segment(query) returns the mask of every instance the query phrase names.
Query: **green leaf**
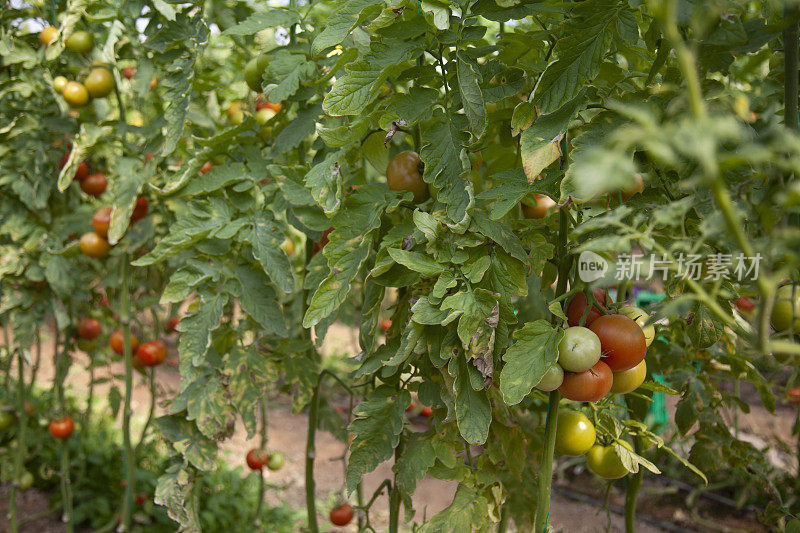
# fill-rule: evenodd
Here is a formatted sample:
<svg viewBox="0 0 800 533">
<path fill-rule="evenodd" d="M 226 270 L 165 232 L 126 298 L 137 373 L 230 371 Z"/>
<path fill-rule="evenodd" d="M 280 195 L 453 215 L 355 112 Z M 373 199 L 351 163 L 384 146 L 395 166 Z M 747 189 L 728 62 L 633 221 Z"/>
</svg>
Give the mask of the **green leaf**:
<svg viewBox="0 0 800 533">
<path fill-rule="evenodd" d="M 461 95 L 465 113 L 469 121 L 472 134 L 475 139 L 480 138 L 485 131 L 487 123 L 487 117 L 486 108 L 483 95 L 481 91 L 477 64 L 464 53 L 460 51 L 456 53 L 457 67 L 458 87 Z"/>
<path fill-rule="evenodd" d="M 327 20 L 323 29 L 314 39 L 312 46 L 312 54 L 316 55 L 328 48 L 342 43 L 346 36 L 359 24 L 371 15 L 380 13 L 381 0 L 346 0 L 336 4 L 337 9 Z"/>
<path fill-rule="evenodd" d="M 514 332 L 514 344 L 510 346 L 503 356 L 505 363 L 500 375 L 500 389 L 503 395 L 504 402 L 508 405 L 515 405 L 521 402 L 539 382 L 546 372 L 556 361 L 558 357 L 557 345 L 563 335 L 545 320 L 538 320 L 534 322 L 526 323 L 522 328 Z"/>
<path fill-rule="evenodd" d="M 285 101 L 295 94 L 299 88 L 301 83 L 312 80 L 316 73 L 316 64 L 306 59 L 305 55 L 297 53 L 292 53 L 284 49 L 277 52 L 270 62 L 264 75 L 265 78 L 280 81 L 264 86 L 264 93 L 267 101 L 278 102 Z"/>
<path fill-rule="evenodd" d="M 408 268 L 413 271 L 418 272 L 425 277 L 433 277 L 443 273 L 447 270 L 446 267 L 438 263 L 426 255 L 420 253 L 394 248 L 388 248 L 388 252 L 394 261 Z"/>
<path fill-rule="evenodd" d="M 463 484 L 459 484 L 451 504 L 433 517 L 419 529 L 419 533 L 459 533 L 475 531 L 481 531 L 475 528 L 486 525 L 487 518 L 490 514 L 488 503 L 485 497 L 480 495 L 476 489 Z"/>
<path fill-rule="evenodd" d="M 306 187 L 310 190 L 315 201 L 328 216 L 334 215 L 338 210 L 344 195 L 343 188 L 343 180 L 341 172 L 342 166 L 339 162 L 344 160 L 344 151 L 329 153 L 325 159 L 311 168 L 304 178 Z"/>
<path fill-rule="evenodd" d="M 287 256 L 280 246 L 286 238 L 274 221 L 269 218 L 263 213 L 258 213 L 253 215 L 251 230 L 246 240 L 253 246 L 253 255 L 263 267 L 264 271 L 278 288 L 286 293 L 292 292 L 295 286 L 295 282 L 291 266 Z"/>
<path fill-rule="evenodd" d="M 274 158 L 296 147 L 305 139 L 309 136 L 315 133 L 317 123 L 321 110 L 320 105 L 315 105 L 308 108 L 298 111 L 297 116 L 284 128 L 280 132 L 274 142 L 271 151 Z"/>
<path fill-rule="evenodd" d="M 226 29 L 222 34 L 225 35 L 253 35 L 265 29 L 279 27 L 279 26 L 287 28 L 295 24 L 300 21 L 300 16 L 297 12 L 282 8 L 273 8 L 266 12 L 259 12 L 251 14 L 247 19 L 237 24 Z"/>
<path fill-rule="evenodd" d="M 432 442 L 432 435 L 412 433 L 407 438 L 406 445 L 400 457 L 393 467 L 393 471 L 397 474 L 397 484 L 403 492 L 410 496 L 415 490 L 418 483 L 424 478 L 427 471 L 436 463 L 436 451 Z"/>
<path fill-rule="evenodd" d="M 490 219 L 484 211 L 474 211 L 473 216 L 471 229 L 485 236 L 500 245 L 504 250 L 517 259 L 524 263 L 528 263 L 528 257 L 518 237 L 511 231 L 507 225 Z"/>
<path fill-rule="evenodd" d="M 211 333 L 219 327 L 224 308 L 228 301 L 228 294 L 215 295 L 204 291 L 198 291 L 197 301 L 200 305 L 196 311 L 183 317 L 181 321 L 181 334 L 179 344 L 179 353 L 182 360 L 189 361 L 196 366 L 201 363 L 211 344 Z"/>
<path fill-rule="evenodd" d="M 111 128 L 107 127 L 99 127 L 93 124 L 87 123 L 82 123 L 78 133 L 72 140 L 72 148 L 68 159 L 66 163 L 59 173 L 57 182 L 58 190 L 62 192 L 66 190 L 73 182 L 79 164 L 84 161 L 90 149 L 102 138 L 108 137 L 111 133 Z"/>
<path fill-rule="evenodd" d="M 235 270 L 238 279 L 242 286 L 240 301 L 242 309 L 268 332 L 281 336 L 286 336 L 288 332 L 286 326 L 282 309 L 278 302 L 277 295 L 263 271 L 249 264 L 237 266 Z"/>
<path fill-rule="evenodd" d="M 108 234 L 108 240 L 111 245 L 116 244 L 124 235 L 130 223 L 130 218 L 137 201 L 138 196 L 142 187 L 149 177 L 147 173 L 142 171 L 140 162 L 136 159 L 123 157 L 118 159 L 113 171 L 110 181 L 109 192 L 113 200 L 113 206 Z"/>
<path fill-rule="evenodd" d="M 458 355 L 450 359 L 448 366 L 448 373 L 454 378 L 453 391 L 455 398 L 456 421 L 462 437 L 470 444 L 480 445 L 485 443 L 488 436 L 489 428 L 492 418 L 491 406 L 486 391 L 482 390 L 475 390 L 471 384 L 470 372 L 466 358 L 462 355 Z"/>
</svg>

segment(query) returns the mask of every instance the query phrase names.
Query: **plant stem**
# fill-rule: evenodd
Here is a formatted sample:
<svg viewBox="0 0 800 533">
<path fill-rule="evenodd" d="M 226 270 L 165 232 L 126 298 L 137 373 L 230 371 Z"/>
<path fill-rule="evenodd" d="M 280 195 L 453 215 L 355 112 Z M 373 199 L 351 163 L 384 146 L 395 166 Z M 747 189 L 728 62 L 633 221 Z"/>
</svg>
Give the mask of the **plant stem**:
<svg viewBox="0 0 800 533">
<path fill-rule="evenodd" d="M 126 483 L 121 522 L 121 531 L 130 531 L 133 502 L 134 482 L 134 464 L 135 460 L 131 443 L 131 406 L 132 384 L 132 357 L 129 300 L 129 263 L 127 255 L 122 257 L 122 268 L 120 292 L 120 302 L 119 315 L 123 333 L 123 349 L 125 365 L 125 389 L 123 413 L 123 453 Z"/>
<path fill-rule="evenodd" d="M 318 421 L 319 401 L 319 395 L 320 385 L 322 381 L 322 375 L 320 375 L 313 394 L 309 411 L 308 427 L 305 464 L 305 478 L 307 521 L 308 521 L 307 528 L 309 533 L 318 533 L 319 529 L 316 512 L 314 468 L 315 452 L 315 434 Z"/>
<path fill-rule="evenodd" d="M 783 32 L 784 42 L 784 102 L 785 108 L 784 121 L 787 128 L 796 133 L 798 132 L 798 23 L 793 23 L 785 28 Z M 797 11 L 797 7 L 793 6 L 786 6 L 785 18 L 791 18 Z"/>
<path fill-rule="evenodd" d="M 680 69 L 686 81 L 692 113 L 698 118 L 706 117 L 706 111 L 699 79 L 693 54 L 681 36 L 677 25 L 676 6 L 676 0 L 668 0 L 661 6 L 654 0 L 650 4 L 656 11 L 662 11 L 662 21 L 664 34 L 670 42 L 676 53 Z"/>
<path fill-rule="evenodd" d="M 555 439 L 557 427 L 558 409 L 561 393 L 557 390 L 549 392 L 548 407 L 545 432 L 545 440 L 542 460 L 539 473 L 537 505 L 534 532 L 546 533 L 548 525 L 554 457 Z"/>
<path fill-rule="evenodd" d="M 26 443 L 25 439 L 26 435 L 27 415 L 24 404 L 25 385 L 23 369 L 24 369 L 24 358 L 21 349 L 17 348 L 18 375 L 17 386 L 17 411 L 19 418 L 19 430 L 17 438 L 18 448 L 15 460 L 15 465 L 16 481 L 12 483 L 9 498 L 9 504 L 10 526 L 11 533 L 17 533 L 18 529 L 18 522 L 16 502 L 17 490 L 17 481 L 21 479 L 24 468 L 25 447 Z"/>
<path fill-rule="evenodd" d="M 61 490 L 63 502 L 63 519 L 67 533 L 73 533 L 72 514 L 72 508 L 71 485 L 69 474 L 69 453 L 67 439 L 62 439 L 61 444 L 61 460 L 60 464 L 61 484 Z"/>
<path fill-rule="evenodd" d="M 254 521 L 254 525 L 257 527 L 261 526 L 260 517 L 263 505 L 265 484 L 263 469 L 259 471 L 259 486 L 258 497 Z M 267 409 L 266 392 L 262 397 L 260 409 L 261 413 L 261 449 L 265 449 L 267 444 Z"/>
<path fill-rule="evenodd" d="M 390 515 L 389 520 L 389 533 L 399 533 L 399 522 L 401 498 L 400 492 L 397 486 L 397 478 L 395 473 L 395 478 L 389 491 L 389 501 L 390 507 L 389 511 Z M 402 451 L 404 443 L 403 437 L 401 433 L 401 437 L 397 447 L 395 449 L 395 465 L 399 461 Z"/>
<path fill-rule="evenodd" d="M 499 524 L 498 523 L 497 533 L 506 533 L 509 519 L 510 517 L 507 506 L 503 505 L 501 509 L 501 516 Z"/>
<path fill-rule="evenodd" d="M 635 533 L 635 517 L 637 496 L 642 483 L 643 473 L 641 465 L 639 471 L 633 474 L 629 474 L 626 479 L 625 521 L 626 533 Z M 641 453 L 640 438 L 634 437 L 634 449 L 637 454 Z"/>
</svg>

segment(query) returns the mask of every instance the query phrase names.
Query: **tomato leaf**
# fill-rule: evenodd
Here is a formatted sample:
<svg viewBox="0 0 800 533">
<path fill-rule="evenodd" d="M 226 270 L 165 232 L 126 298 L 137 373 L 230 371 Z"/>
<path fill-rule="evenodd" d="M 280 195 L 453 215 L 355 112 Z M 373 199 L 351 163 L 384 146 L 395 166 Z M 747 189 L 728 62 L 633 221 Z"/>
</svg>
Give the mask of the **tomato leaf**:
<svg viewBox="0 0 800 533">
<path fill-rule="evenodd" d="M 550 324 L 542 319 L 534 322 L 526 323 L 522 328 L 514 332 L 513 338 L 515 342 L 511 345 L 503 356 L 504 365 L 500 375 L 500 389 L 503 395 L 504 402 L 508 405 L 516 405 L 524 399 L 539 382 L 551 365 L 556 362 L 558 355 L 557 347 L 563 334 L 557 330 Z"/>
</svg>

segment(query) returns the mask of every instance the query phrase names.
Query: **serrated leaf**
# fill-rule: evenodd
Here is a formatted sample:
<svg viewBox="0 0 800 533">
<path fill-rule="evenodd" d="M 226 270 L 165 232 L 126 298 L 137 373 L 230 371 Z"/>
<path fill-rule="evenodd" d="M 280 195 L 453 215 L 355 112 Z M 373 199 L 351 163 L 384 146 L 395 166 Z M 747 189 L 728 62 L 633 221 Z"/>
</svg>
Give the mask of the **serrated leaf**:
<svg viewBox="0 0 800 533">
<path fill-rule="evenodd" d="M 465 113 L 469 121 L 472 134 L 475 139 L 480 138 L 486 129 L 487 117 L 485 102 L 480 86 L 480 81 L 478 73 L 478 68 L 475 62 L 464 53 L 460 51 L 456 53 L 457 65 L 458 87 L 461 95 Z"/>
<path fill-rule="evenodd" d="M 438 263 L 433 259 L 421 253 L 394 248 L 388 248 L 388 252 L 394 261 L 412 270 L 421 274 L 425 277 L 432 277 L 440 275 L 446 271 L 446 267 Z"/>
<path fill-rule="evenodd" d="M 337 4 L 335 12 L 327 20 L 323 29 L 314 39 L 312 46 L 312 54 L 316 55 L 327 48 L 340 44 L 351 31 L 370 14 L 381 12 L 379 7 L 375 10 L 368 10 L 369 7 L 382 4 L 381 0 L 346 0 Z"/>
<path fill-rule="evenodd" d="M 281 247 L 285 237 L 274 221 L 268 218 L 262 213 L 253 215 L 251 230 L 247 240 L 252 245 L 254 258 L 263 266 L 264 271 L 278 288 L 286 293 L 293 292 L 295 285 L 294 278 L 290 262 Z"/>
<path fill-rule="evenodd" d="M 280 336 L 286 336 L 288 331 L 285 322 L 283 311 L 279 305 L 276 292 L 268 282 L 268 279 L 262 270 L 255 268 L 251 265 L 239 265 L 235 270 L 237 278 L 242 285 L 240 300 L 243 310 L 267 331 Z"/>
<path fill-rule="evenodd" d="M 251 14 L 248 18 L 237 24 L 226 29 L 222 34 L 225 35 L 253 35 L 265 29 L 279 27 L 287 28 L 295 24 L 300 21 L 300 16 L 297 12 L 282 8 L 273 8 L 266 12 L 259 12 Z"/>
<path fill-rule="evenodd" d="M 505 363 L 500 375 L 500 389 L 503 395 L 504 402 L 508 405 L 515 405 L 521 402 L 539 382 L 546 372 L 556 361 L 558 357 L 558 351 L 557 347 L 562 334 L 546 321 L 538 320 L 526 324 L 513 335 L 515 342 L 506 352 L 503 356 Z"/>
<path fill-rule="evenodd" d="M 325 159 L 311 168 L 304 178 L 305 186 L 310 190 L 315 201 L 329 217 L 338 211 L 344 196 L 343 187 L 342 167 L 340 161 L 344 160 L 344 151 L 329 153 Z"/>
<path fill-rule="evenodd" d="M 448 373 L 454 378 L 453 385 L 453 392 L 455 396 L 455 408 L 457 425 L 462 436 L 468 443 L 478 445 L 484 444 L 488 437 L 489 427 L 492 419 L 491 406 L 486 391 L 482 390 L 475 390 L 471 384 L 470 373 L 464 354 L 451 358 L 448 368 Z"/>
</svg>

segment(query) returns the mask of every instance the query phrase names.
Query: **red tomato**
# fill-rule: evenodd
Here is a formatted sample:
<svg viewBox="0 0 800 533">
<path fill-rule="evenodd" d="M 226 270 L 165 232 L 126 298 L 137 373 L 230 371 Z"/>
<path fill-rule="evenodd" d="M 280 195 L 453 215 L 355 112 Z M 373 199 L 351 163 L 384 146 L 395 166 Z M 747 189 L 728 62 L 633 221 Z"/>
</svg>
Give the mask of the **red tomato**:
<svg viewBox="0 0 800 533">
<path fill-rule="evenodd" d="M 423 406 L 420 412 L 420 415 L 427 418 L 431 416 L 432 412 L 432 408 L 428 406 Z"/>
<path fill-rule="evenodd" d="M 584 372 L 577 373 L 565 372 L 562 384 L 558 389 L 564 397 L 573 401 L 588 402 L 594 402 L 598 401 L 607 395 L 611 388 L 613 381 L 613 375 L 608 365 L 601 360 L 596 363 L 592 368 Z"/>
<path fill-rule="evenodd" d="M 135 71 L 136 73 L 135 67 L 131 66 L 126 66 L 128 67 L 124 67 L 122 71 L 123 75 L 126 79 L 132 79 L 135 75 Z"/>
<path fill-rule="evenodd" d="M 590 328 L 600 339 L 602 352 L 602 361 L 606 363 L 612 371 L 617 372 L 627 370 L 636 366 L 644 359 L 647 347 L 644 333 L 639 325 L 629 317 L 617 314 L 602 316 L 593 321 Z"/>
<path fill-rule="evenodd" d="M 587 298 L 584 292 L 574 294 L 567 308 L 567 312 L 568 322 L 570 326 L 578 326 L 587 306 Z M 596 287 L 592 292 L 597 302 L 604 306 L 611 304 L 612 302 L 608 293 Z M 602 315 L 602 311 L 593 305 L 586 318 L 585 326 L 588 327 L 596 319 Z"/>
<path fill-rule="evenodd" d="M 415 407 L 413 402 L 411 402 L 408 407 L 407 407 L 405 411 L 408 412 L 414 410 Z"/>
<path fill-rule="evenodd" d="M 88 176 L 89 170 L 88 164 L 85 161 L 81 161 L 78 166 L 75 173 L 74 180 L 78 181 L 82 181 Z M 65 153 L 62 157 L 59 162 L 59 169 L 63 169 L 67 162 L 70 155 L 70 153 Z"/>
<path fill-rule="evenodd" d="M 385 333 L 391 328 L 392 323 L 391 319 L 386 319 L 386 318 L 381 320 L 380 325 L 381 330 Z"/>
<path fill-rule="evenodd" d="M 796 387 L 788 390 L 789 403 L 796 404 L 800 404 L 800 387 Z"/>
<path fill-rule="evenodd" d="M 149 208 L 147 200 L 142 195 L 137 198 L 136 204 L 132 212 L 130 219 L 131 223 L 134 223 L 144 218 L 148 214 Z"/>
<path fill-rule="evenodd" d="M 337 526 L 344 526 L 350 523 L 353 517 L 353 509 L 351 505 L 347 504 L 342 504 L 330 511 L 329 518 L 332 523 Z"/>
<path fill-rule="evenodd" d="M 210 161 L 208 161 L 203 164 L 199 171 L 201 175 L 209 172 L 213 169 L 213 165 Z"/>
<path fill-rule="evenodd" d="M 70 416 L 65 416 L 61 419 L 51 421 L 49 425 L 49 431 L 52 436 L 58 439 L 66 439 L 74 432 L 74 422 Z"/>
<path fill-rule="evenodd" d="M 110 222 L 112 207 L 105 206 L 98 209 L 93 216 L 92 220 L 92 224 L 96 234 L 104 238 L 107 238 Z"/>
<path fill-rule="evenodd" d="M 101 333 L 101 324 L 99 320 L 92 318 L 82 318 L 77 327 L 77 333 L 80 338 L 89 340 L 97 338 Z"/>
<path fill-rule="evenodd" d="M 144 366 L 149 367 L 158 366 L 166 359 L 167 353 L 167 349 L 166 345 L 163 341 L 156 339 L 144 343 L 137 348 L 136 353 L 137 360 Z"/>
<path fill-rule="evenodd" d="M 80 187 L 83 192 L 91 196 L 99 196 L 106 190 L 107 184 L 107 180 L 105 174 L 101 173 L 96 173 L 88 176 L 80 182 Z"/>
<path fill-rule="evenodd" d="M 737 299 L 736 304 L 737 308 L 741 311 L 748 313 L 755 309 L 755 304 L 746 297 L 745 296 L 741 296 Z"/>
<path fill-rule="evenodd" d="M 255 470 L 261 470 L 268 463 L 269 457 L 266 451 L 258 449 L 252 449 L 247 452 L 246 459 L 247 464 L 250 469 Z"/>
<path fill-rule="evenodd" d="M 143 493 L 140 493 L 136 495 L 135 499 L 135 503 L 138 505 L 142 505 L 146 502 L 148 498 L 147 494 Z"/>
<path fill-rule="evenodd" d="M 169 319 L 167 326 L 167 331 L 172 332 L 178 332 L 178 331 L 177 327 L 180 321 L 180 318 L 176 316 Z"/>
<path fill-rule="evenodd" d="M 124 352 L 124 338 L 122 330 L 115 330 L 110 337 L 110 346 L 115 353 L 122 355 Z M 136 351 L 139 345 L 139 341 L 131 332 L 131 351 L 134 352 Z"/>
</svg>

